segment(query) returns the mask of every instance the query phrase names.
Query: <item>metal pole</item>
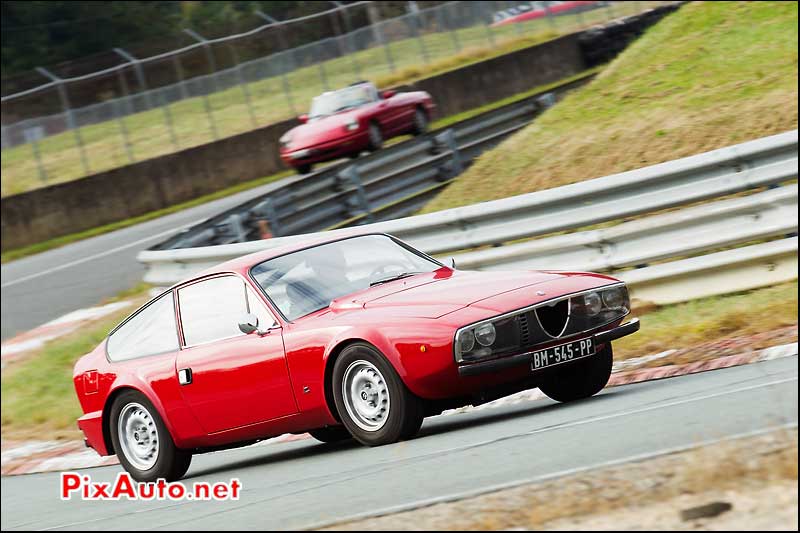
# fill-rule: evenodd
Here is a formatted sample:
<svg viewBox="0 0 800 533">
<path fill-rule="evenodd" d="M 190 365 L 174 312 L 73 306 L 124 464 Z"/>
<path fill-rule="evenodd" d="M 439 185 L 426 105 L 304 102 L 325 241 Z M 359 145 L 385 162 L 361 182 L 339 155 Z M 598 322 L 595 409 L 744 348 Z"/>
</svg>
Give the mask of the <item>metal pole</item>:
<svg viewBox="0 0 800 533">
<path fill-rule="evenodd" d="M 409 2 L 409 6 L 411 7 L 411 14 L 406 16 L 411 17 L 413 14 L 413 18 L 409 18 L 409 24 L 412 29 L 412 33 L 414 37 L 418 42 L 421 54 L 426 65 L 429 63 L 429 58 L 427 49 L 423 39 L 421 30 L 422 26 L 418 9 L 415 2 L 413 3 Z"/>
<path fill-rule="evenodd" d="M 213 88 L 213 93 L 218 91 L 216 80 L 216 65 L 212 50 L 208 40 L 191 29 L 186 28 L 182 31 L 192 37 L 200 43 L 202 43 L 207 56 L 210 72 L 210 77 Z"/>
<path fill-rule="evenodd" d="M 134 56 L 123 49 L 119 48 L 115 48 L 112 50 L 125 59 L 134 66 L 137 78 L 137 80 L 145 98 L 146 106 L 148 110 L 154 107 L 151 102 L 149 91 L 141 64 L 141 61 L 134 57 Z"/>
<path fill-rule="evenodd" d="M 47 185 L 48 181 L 46 170 L 42 161 L 37 139 L 33 137 L 30 142 L 35 160 L 37 164 L 37 168 L 40 180 Z"/>
<path fill-rule="evenodd" d="M 278 39 L 282 49 L 284 54 L 288 48 L 288 44 L 283 33 L 283 26 L 278 20 L 256 9 L 255 14 L 268 22 L 272 24 L 278 25 L 277 31 Z M 291 94 L 291 90 L 286 75 L 286 69 L 281 69 L 281 75 L 283 90 L 292 113 L 296 115 L 297 111 Z"/>
<path fill-rule="evenodd" d="M 387 39 L 383 31 L 383 22 L 377 24 L 375 29 L 380 41 L 383 45 L 387 59 L 388 65 L 391 72 L 395 72 L 395 66 L 393 58 L 389 44 Z"/>
<path fill-rule="evenodd" d="M 352 29 L 350 16 L 348 6 L 343 4 L 340 2 L 333 0 L 332 2 L 343 11 L 345 26 L 345 45 L 347 42 L 346 38 L 352 39 Z M 352 50 L 349 50 L 356 78 L 360 80 L 362 78 L 361 71 L 356 55 L 357 51 L 353 45 Z"/>
<path fill-rule="evenodd" d="M 248 84 L 243 74 L 238 55 L 236 51 L 235 46 L 231 43 L 228 44 L 235 64 L 240 86 L 242 89 L 246 104 L 253 128 L 257 128 L 257 123 L 252 104 Z"/>
<path fill-rule="evenodd" d="M 119 124 L 121 135 L 123 139 L 123 143 L 128 157 L 129 162 L 133 163 L 135 161 L 131 145 L 129 140 L 128 133 L 124 120 L 125 114 L 132 114 L 132 107 L 130 102 L 129 93 L 126 80 L 122 69 L 120 67 L 117 72 L 123 96 L 128 108 L 127 113 L 117 113 L 117 107 L 113 106 L 117 120 Z"/>
<path fill-rule="evenodd" d="M 444 13 L 444 6 L 440 6 L 436 8 L 437 10 L 437 18 L 439 25 L 443 31 L 448 31 L 452 40 L 455 52 L 460 52 L 461 49 L 460 42 L 456 33 L 450 28 L 450 24 L 447 22 L 446 17 Z"/>
<path fill-rule="evenodd" d="M 207 91 L 204 91 L 202 96 L 206 113 L 208 118 L 209 124 L 213 139 L 217 140 L 218 136 L 215 122 L 213 116 L 212 110 L 208 96 Z M 206 51 L 209 62 L 209 66 L 212 70 L 212 78 L 213 80 L 214 63 L 212 54 L 210 53 L 210 49 L 206 40 L 198 34 L 188 29 L 184 29 L 184 32 L 193 37 L 203 44 Z"/>
<path fill-rule="evenodd" d="M 555 18 L 551 11 L 549 6 L 550 2 L 546 1 L 544 3 L 544 7 L 546 15 L 546 17 L 551 28 L 555 29 L 556 27 L 556 23 Z"/>
<path fill-rule="evenodd" d="M 488 2 L 483 2 L 482 5 L 484 5 L 485 9 L 488 8 L 488 14 L 487 21 L 485 25 L 488 40 L 491 46 L 495 45 L 494 35 L 491 27 L 492 21 L 492 14 L 491 7 Z"/>
<path fill-rule="evenodd" d="M 76 142 L 78 147 L 83 168 L 86 174 L 91 172 L 79 128 L 77 126 L 71 108 L 67 92 L 62 79 L 58 77 L 43 67 L 36 67 L 36 71 L 56 83 L 63 110 L 67 116 L 68 127 L 74 131 Z"/>
</svg>

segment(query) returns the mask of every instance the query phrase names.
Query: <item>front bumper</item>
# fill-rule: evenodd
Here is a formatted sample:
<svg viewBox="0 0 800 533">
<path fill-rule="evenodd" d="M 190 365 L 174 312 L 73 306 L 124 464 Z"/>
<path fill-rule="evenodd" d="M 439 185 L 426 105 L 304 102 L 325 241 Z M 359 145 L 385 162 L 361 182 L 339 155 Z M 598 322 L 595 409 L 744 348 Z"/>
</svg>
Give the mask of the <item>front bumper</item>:
<svg viewBox="0 0 800 533">
<path fill-rule="evenodd" d="M 487 373 L 491 373 L 510 368 L 530 364 L 533 350 L 525 353 L 484 362 L 478 362 L 459 367 L 458 372 L 460 376 L 473 376 Z M 638 318 L 634 318 L 629 322 L 612 329 L 598 333 L 592 336 L 596 345 L 603 344 L 633 333 L 640 329 L 640 322 Z"/>
<path fill-rule="evenodd" d="M 307 164 L 312 164 L 340 158 L 366 149 L 368 142 L 366 131 L 359 130 L 331 141 L 300 149 L 285 150 L 281 150 L 280 156 L 284 163 L 292 167 L 296 167 Z"/>
</svg>

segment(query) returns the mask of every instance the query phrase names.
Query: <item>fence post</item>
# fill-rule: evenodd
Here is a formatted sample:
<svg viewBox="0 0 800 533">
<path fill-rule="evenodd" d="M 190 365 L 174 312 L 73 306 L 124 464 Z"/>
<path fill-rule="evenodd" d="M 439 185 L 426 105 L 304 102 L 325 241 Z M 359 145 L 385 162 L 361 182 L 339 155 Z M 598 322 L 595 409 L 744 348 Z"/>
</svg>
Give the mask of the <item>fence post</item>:
<svg viewBox="0 0 800 533">
<path fill-rule="evenodd" d="M 437 19 L 438 25 L 441 27 L 442 31 L 447 31 L 450 35 L 454 48 L 455 52 L 460 52 L 461 48 L 460 41 L 456 32 L 452 30 L 448 22 L 444 13 L 445 5 L 440 6 L 436 7 Z"/>
<path fill-rule="evenodd" d="M 544 7 L 546 15 L 548 22 L 552 29 L 556 29 L 556 23 L 555 18 L 550 9 L 550 4 L 549 0 L 544 2 Z"/>
<path fill-rule="evenodd" d="M 368 199 L 358 170 L 355 165 L 350 165 L 339 172 L 338 176 L 344 183 L 348 183 L 355 188 L 355 198 L 356 202 L 353 206 L 348 197 L 347 205 L 361 210 L 361 213 L 348 208 L 348 216 L 355 216 L 359 214 L 365 214 L 364 220 L 368 223 L 372 221 L 373 217 Z"/>
<path fill-rule="evenodd" d="M 67 118 L 68 127 L 74 131 L 75 136 L 78 147 L 83 168 L 85 173 L 88 174 L 91 172 L 79 128 L 76 123 L 72 112 L 67 92 L 63 80 L 43 67 L 36 67 L 36 71 L 56 83 L 57 88 L 63 109 L 66 114 Z"/>
<path fill-rule="evenodd" d="M 210 75 L 213 81 L 213 83 L 216 87 L 215 79 L 213 76 L 216 69 L 214 63 L 213 56 L 210 52 L 210 48 L 206 40 L 198 34 L 189 29 L 184 29 L 184 32 L 193 37 L 203 44 L 209 62 L 209 66 L 212 71 Z M 202 96 L 213 139 L 217 141 L 218 137 L 216 126 L 207 92 L 204 90 Z"/>
<path fill-rule="evenodd" d="M 268 197 L 250 209 L 251 218 L 266 218 L 273 236 L 276 237 L 282 236 L 282 228 L 274 202 L 272 198 Z"/>
<path fill-rule="evenodd" d="M 276 25 L 277 34 L 280 45 L 283 50 L 280 54 L 286 54 L 288 47 L 283 30 L 283 26 L 281 22 L 266 14 L 259 10 L 255 10 L 255 14 L 271 24 Z M 291 90 L 286 75 L 287 69 L 282 68 L 281 73 L 282 87 L 288 103 L 291 110 L 294 115 L 297 115 L 297 111 L 291 94 Z"/>
<path fill-rule="evenodd" d="M 127 128 L 124 121 L 125 115 L 127 113 L 117 113 L 118 106 L 112 100 L 112 107 L 115 117 L 118 121 L 123 142 L 129 162 L 133 163 L 135 160 L 129 138 Z M 132 114 L 132 106 L 130 105 L 129 92 L 122 68 L 121 67 L 117 69 L 118 80 L 119 79 L 123 96 L 127 104 L 128 110 L 128 114 Z"/>
<path fill-rule="evenodd" d="M 138 82 L 142 90 L 145 100 L 147 110 L 152 109 L 153 107 L 150 97 L 149 90 L 143 71 L 141 64 L 141 61 L 134 57 L 134 56 L 123 49 L 119 48 L 114 48 L 112 50 L 125 59 L 134 66 Z"/>
<path fill-rule="evenodd" d="M 384 48 L 390 72 L 395 72 L 395 66 L 393 58 L 389 44 L 385 34 L 382 27 L 384 23 L 380 22 L 381 23 L 376 24 L 375 30 L 380 42 Z"/>
<path fill-rule="evenodd" d="M 25 140 L 31 144 L 33 154 L 35 160 L 37 164 L 37 168 L 40 180 L 47 185 L 48 181 L 46 170 L 43 163 L 41 159 L 41 155 L 39 150 L 38 141 L 38 135 L 29 135 L 28 129 L 24 131 Z"/>
<path fill-rule="evenodd" d="M 240 65 L 238 53 L 236 51 L 235 47 L 232 43 L 228 43 L 236 68 L 238 80 L 244 96 L 246 104 L 253 128 L 257 128 L 258 124 L 256 119 L 252 105 L 248 84 L 243 74 L 241 65 Z"/>
<path fill-rule="evenodd" d="M 183 31 L 190 36 L 203 45 L 209 66 L 211 83 L 213 88 L 213 92 L 217 92 L 218 88 L 216 80 L 216 72 L 217 70 L 213 52 L 208 40 L 196 32 L 186 27 Z"/>
<path fill-rule="evenodd" d="M 422 36 L 421 29 L 422 25 L 420 20 L 419 9 L 417 8 L 415 3 L 409 5 L 413 5 L 412 14 L 408 15 L 409 26 L 411 27 L 413 36 L 417 41 L 419 45 L 421 54 L 426 65 L 430 62 L 427 49 Z"/>
<path fill-rule="evenodd" d="M 337 6 L 341 8 L 344 16 L 346 35 L 341 37 L 350 37 L 352 40 L 352 28 L 348 6 L 335 1 L 334 2 Z M 356 55 L 357 51 L 353 45 L 350 54 L 356 76 L 356 79 L 360 80 L 362 78 L 361 71 Z M 351 48 L 349 45 L 345 48 Z"/>
<path fill-rule="evenodd" d="M 483 5 L 487 15 L 486 18 L 487 22 L 485 24 L 487 34 L 487 38 L 491 46 L 495 45 L 494 35 L 491 26 L 493 19 L 493 15 L 491 7 L 488 2 L 484 1 L 481 5 Z"/>
</svg>

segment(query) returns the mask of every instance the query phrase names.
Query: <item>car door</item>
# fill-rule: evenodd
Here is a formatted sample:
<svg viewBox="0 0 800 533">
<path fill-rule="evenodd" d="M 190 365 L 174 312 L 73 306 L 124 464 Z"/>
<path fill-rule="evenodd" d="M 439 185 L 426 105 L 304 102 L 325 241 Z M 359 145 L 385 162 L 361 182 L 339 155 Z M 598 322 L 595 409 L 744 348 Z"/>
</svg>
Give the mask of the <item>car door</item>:
<svg viewBox="0 0 800 533">
<path fill-rule="evenodd" d="M 182 346 L 175 363 L 183 396 L 204 429 L 210 434 L 233 428 L 266 421 L 296 413 L 298 409 L 291 387 L 282 336 L 282 330 L 261 299 L 239 276 L 223 275 L 194 282 L 177 290 Z M 248 312 L 258 316 L 260 333 L 243 334 L 238 327 L 239 319 Z"/>
</svg>

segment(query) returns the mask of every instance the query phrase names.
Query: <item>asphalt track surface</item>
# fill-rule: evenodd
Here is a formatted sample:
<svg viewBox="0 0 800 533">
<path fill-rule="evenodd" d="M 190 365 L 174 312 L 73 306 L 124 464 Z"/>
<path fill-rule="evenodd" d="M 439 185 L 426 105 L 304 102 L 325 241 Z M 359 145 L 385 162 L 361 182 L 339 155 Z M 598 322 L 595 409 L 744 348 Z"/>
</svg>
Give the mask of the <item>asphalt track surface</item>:
<svg viewBox="0 0 800 533">
<path fill-rule="evenodd" d="M 195 457 L 185 482 L 239 480 L 244 485 L 239 501 L 206 502 L 62 501 L 58 497 L 58 473 L 37 474 L 2 478 L 2 529 L 150 530 L 157 529 L 304 529 L 354 517 L 411 508 L 444 499 L 452 499 L 601 466 L 634 460 L 728 437 L 746 435 L 798 423 L 798 360 L 794 357 L 686 376 L 607 389 L 592 399 L 572 404 L 558 404 L 546 399 L 427 419 L 417 439 L 379 448 L 365 448 L 349 442 L 326 446 L 311 439 L 249 447 Z M 84 470 L 96 481 L 111 481 L 120 470 L 119 466 Z"/>
<path fill-rule="evenodd" d="M 2 314 L 0 322 L 0 335 L 3 340 L 38 326 L 74 310 L 97 305 L 103 300 L 133 286 L 141 280 L 145 270 L 135 259 L 137 254 L 185 228 L 280 186 L 295 175 L 224 198 L 139 224 L 14 261 L 0 267 L 2 302 Z"/>
</svg>

